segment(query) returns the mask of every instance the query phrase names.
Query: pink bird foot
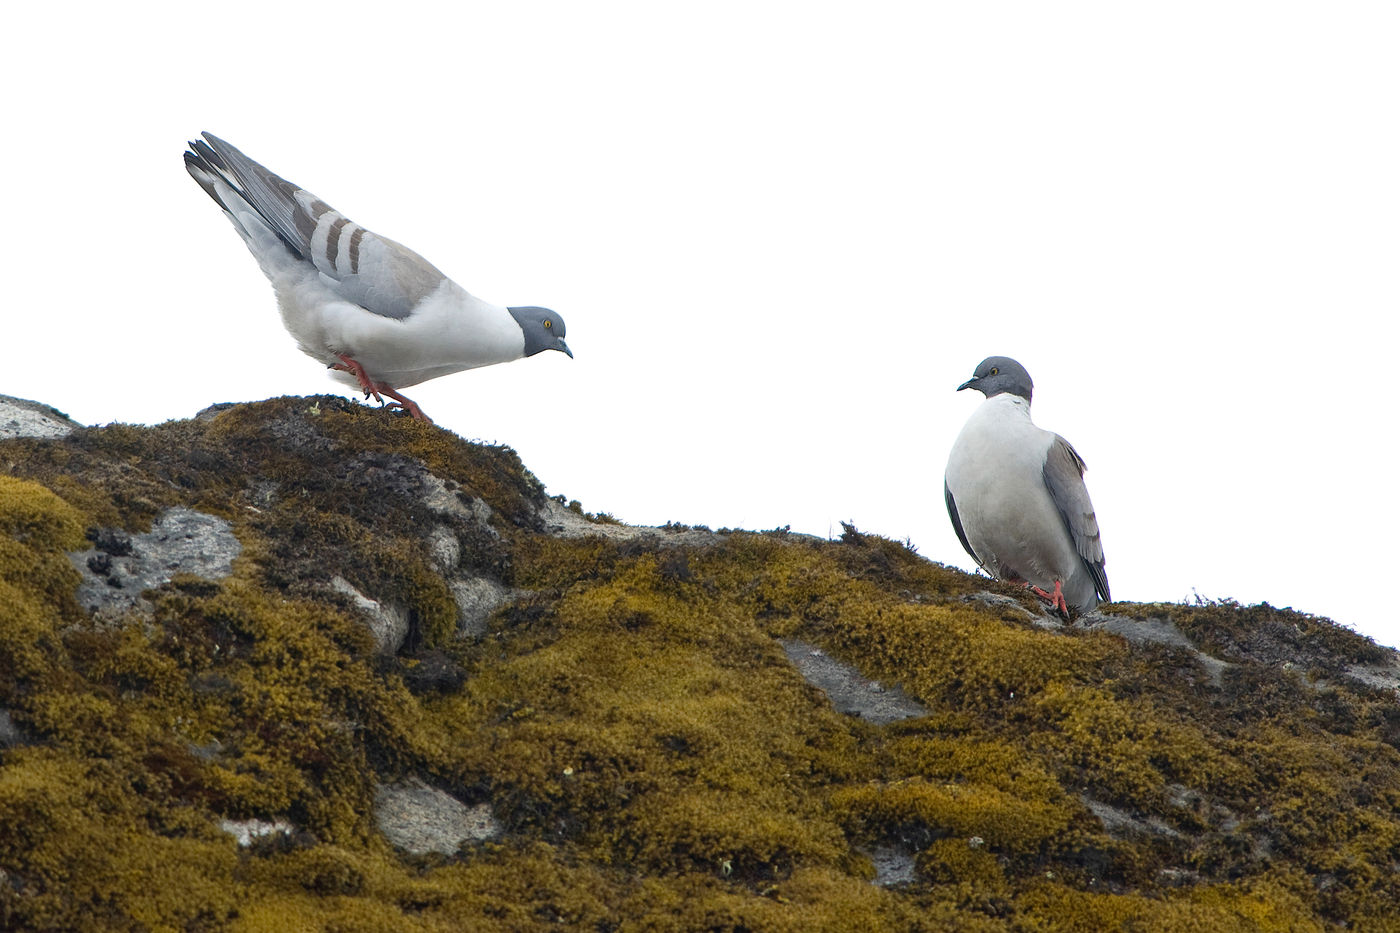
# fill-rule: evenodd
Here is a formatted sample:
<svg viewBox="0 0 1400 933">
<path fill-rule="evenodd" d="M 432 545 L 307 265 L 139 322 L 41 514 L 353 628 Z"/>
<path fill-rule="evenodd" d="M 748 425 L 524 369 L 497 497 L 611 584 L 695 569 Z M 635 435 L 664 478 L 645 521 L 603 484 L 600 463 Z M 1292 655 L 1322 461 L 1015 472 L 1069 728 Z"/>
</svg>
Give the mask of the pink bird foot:
<svg viewBox="0 0 1400 933">
<path fill-rule="evenodd" d="M 344 354 L 336 354 L 342 362 L 329 367 L 335 370 L 349 372 L 355 376 L 367 398 L 373 396 L 376 401 L 385 404 L 381 396 L 387 396 L 394 400 L 384 406 L 389 409 L 402 408 L 415 419 L 429 423 L 433 423 L 417 404 L 399 393 L 387 383 L 372 381 L 361 364 Z"/>
<path fill-rule="evenodd" d="M 390 397 L 396 401 L 386 404 L 387 409 L 401 408 L 407 411 L 413 418 L 430 424 L 435 423 L 422 410 L 416 403 L 402 395 L 384 383 L 374 383 L 379 392 Z"/>
<path fill-rule="evenodd" d="M 1061 581 L 1055 580 L 1053 593 L 1048 593 L 1040 588 L 1031 584 L 1026 584 L 1036 595 L 1050 603 L 1052 608 L 1056 609 L 1062 613 L 1067 620 L 1069 616 L 1069 608 L 1062 592 Z"/>
<path fill-rule="evenodd" d="M 372 395 L 378 403 L 384 404 L 374 382 L 370 379 L 362 366 L 355 360 L 343 354 L 336 354 L 342 363 L 330 365 L 333 370 L 348 372 L 355 376 L 367 399 Z"/>
</svg>

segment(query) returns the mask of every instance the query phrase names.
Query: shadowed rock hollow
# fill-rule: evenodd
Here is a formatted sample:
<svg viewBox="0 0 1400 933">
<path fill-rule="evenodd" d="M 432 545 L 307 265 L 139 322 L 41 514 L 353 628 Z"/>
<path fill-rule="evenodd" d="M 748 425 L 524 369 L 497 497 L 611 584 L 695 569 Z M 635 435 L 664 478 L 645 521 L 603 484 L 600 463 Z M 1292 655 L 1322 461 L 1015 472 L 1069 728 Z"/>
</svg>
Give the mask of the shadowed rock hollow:
<svg viewBox="0 0 1400 933">
<path fill-rule="evenodd" d="M 508 448 L 470 444 L 444 431 L 334 396 L 230 406 L 159 426 L 74 427 L 49 409 L 30 407 L 0 443 L 0 928 L 50 930 L 953 930 L 996 931 L 1400 929 L 1400 717 L 1396 654 L 1326 620 L 1264 606 L 1113 604 L 1066 627 L 1022 592 L 927 561 L 897 543 L 849 528 L 839 542 L 783 533 L 627 527 L 554 501 Z"/>
</svg>

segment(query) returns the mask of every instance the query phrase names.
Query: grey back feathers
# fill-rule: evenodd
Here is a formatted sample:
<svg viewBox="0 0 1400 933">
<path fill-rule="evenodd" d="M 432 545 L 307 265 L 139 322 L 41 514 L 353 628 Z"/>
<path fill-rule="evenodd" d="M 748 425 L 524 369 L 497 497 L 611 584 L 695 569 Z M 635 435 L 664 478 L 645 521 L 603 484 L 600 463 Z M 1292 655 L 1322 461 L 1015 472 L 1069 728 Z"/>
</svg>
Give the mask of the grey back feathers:
<svg viewBox="0 0 1400 933">
<path fill-rule="evenodd" d="M 382 402 L 386 396 L 420 420 L 431 420 L 398 390 L 459 371 L 509 362 L 553 348 L 573 357 L 564 339 L 564 322 L 557 313 L 538 307 L 507 308 L 477 299 L 416 253 L 353 222 L 309 192 L 267 170 L 224 141 L 206 133 L 183 154 L 187 171 L 230 219 L 273 287 L 283 323 L 302 351 L 327 366 L 333 377 Z"/>
<path fill-rule="evenodd" d="M 1096 594 L 1104 601 L 1110 601 L 1110 592 L 1105 570 L 1105 556 L 1094 508 L 1082 476 L 1087 465 L 1069 442 L 1057 434 L 1046 459 L 1043 471 L 1045 483 L 1082 562 L 1093 581 Z"/>
<path fill-rule="evenodd" d="M 206 132 L 203 140 L 192 141 L 184 156 L 187 169 L 206 192 L 238 222 L 236 212 L 245 207 L 256 213 L 296 257 L 313 264 L 340 296 L 377 315 L 400 320 L 409 316 L 417 305 L 442 284 L 446 276 L 418 254 L 349 220 L 316 196 L 266 169 L 226 142 Z M 227 204 L 215 181 L 225 183 L 243 204 Z"/>
</svg>

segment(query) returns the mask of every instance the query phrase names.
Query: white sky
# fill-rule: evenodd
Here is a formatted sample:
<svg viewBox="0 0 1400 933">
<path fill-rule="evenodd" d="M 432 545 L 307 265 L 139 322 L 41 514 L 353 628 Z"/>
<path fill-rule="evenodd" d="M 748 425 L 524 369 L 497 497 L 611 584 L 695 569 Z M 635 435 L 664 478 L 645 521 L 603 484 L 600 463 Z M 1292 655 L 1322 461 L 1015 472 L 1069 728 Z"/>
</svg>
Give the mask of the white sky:
<svg viewBox="0 0 1400 933">
<path fill-rule="evenodd" d="M 85 423 L 184 419 L 209 403 L 343 390 L 282 331 L 270 288 L 228 223 L 182 169 L 184 141 L 207 128 L 375 231 L 405 242 L 486 301 L 551 306 L 565 317 L 575 361 L 556 353 L 436 380 L 407 391 L 445 429 L 513 446 L 550 489 L 631 523 L 678 522 L 840 534 L 839 521 L 914 543 L 925 556 L 969 568 L 941 501 L 946 452 L 981 395 L 953 391 L 987 354 L 1016 356 L 1036 379 L 1036 423 L 1065 435 L 1087 460 L 1115 597 L 1138 601 L 1230 596 L 1328 615 L 1393 646 L 1400 642 L 1394 409 L 1400 231 L 1400 9 L 1389 3 L 1212 3 L 446 3 L 14 4 L 0 38 L 3 120 L 5 324 L 0 339 L 0 392 L 46 401 Z"/>
</svg>

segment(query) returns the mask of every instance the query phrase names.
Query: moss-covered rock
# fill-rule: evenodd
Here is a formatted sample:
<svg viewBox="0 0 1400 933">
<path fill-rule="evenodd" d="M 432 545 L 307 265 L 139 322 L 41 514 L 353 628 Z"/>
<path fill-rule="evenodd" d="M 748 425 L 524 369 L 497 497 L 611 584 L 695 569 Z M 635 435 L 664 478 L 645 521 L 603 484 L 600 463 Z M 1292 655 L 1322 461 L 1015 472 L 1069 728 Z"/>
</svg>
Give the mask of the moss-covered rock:
<svg viewBox="0 0 1400 933">
<path fill-rule="evenodd" d="M 1389 651 L 1327 621 L 1265 606 L 1120 604 L 1089 624 L 1057 625 L 1023 592 L 926 561 L 900 544 L 847 527 L 841 541 L 691 528 L 632 529 L 550 500 L 510 449 L 470 444 L 434 427 L 331 397 L 278 399 L 152 427 L 79 428 L 64 437 L 0 440 L 0 701 L 11 746 L 0 749 L 0 928 L 50 930 L 664 930 L 999 931 L 1400 929 L 1400 726 Z M 242 548 L 220 575 L 184 574 L 94 617 L 74 597 L 81 567 L 115 555 L 177 508 L 218 517 Z M 492 831 L 418 855 L 396 849 L 375 822 L 374 800 L 422 781 L 455 808 L 489 807 Z M 782 642 L 798 638 L 917 701 L 879 725 L 840 712 L 788 662 Z M 344 586 L 406 612 L 411 633 L 395 655 L 380 650 Z M 905 852 L 912 867 L 899 884 L 876 883 L 874 853 Z M 249 819 L 287 829 L 237 839 L 220 825 Z M 504 604 L 488 617 L 462 594 L 483 591 Z"/>
</svg>

